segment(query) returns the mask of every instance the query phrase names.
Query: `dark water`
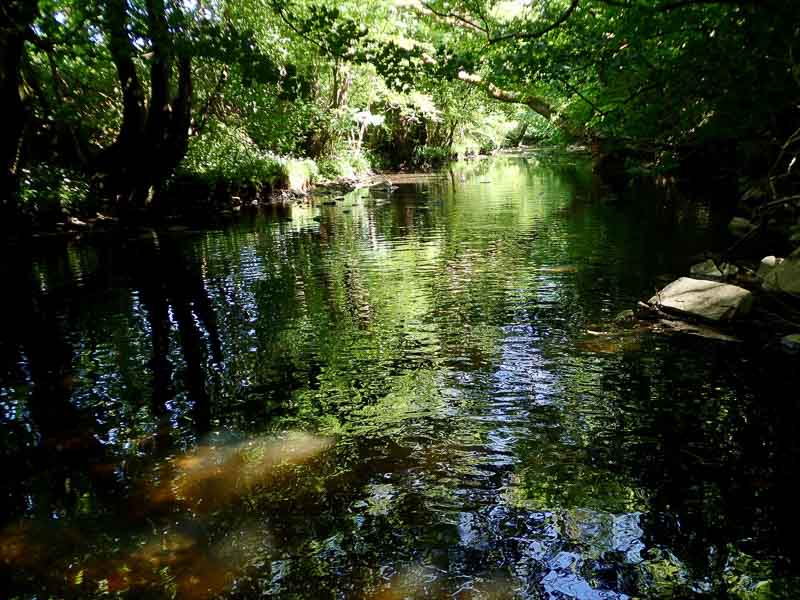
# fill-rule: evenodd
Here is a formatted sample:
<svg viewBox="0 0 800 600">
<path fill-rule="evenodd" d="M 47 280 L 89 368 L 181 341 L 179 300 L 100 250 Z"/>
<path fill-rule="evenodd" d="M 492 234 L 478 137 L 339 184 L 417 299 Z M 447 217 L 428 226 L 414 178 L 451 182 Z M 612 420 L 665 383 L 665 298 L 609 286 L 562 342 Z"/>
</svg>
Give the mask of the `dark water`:
<svg viewBox="0 0 800 600">
<path fill-rule="evenodd" d="M 689 255 L 721 242 L 713 210 L 650 189 L 616 200 L 597 187 L 583 158 L 529 156 L 455 165 L 450 173 L 388 191 L 356 192 L 338 203 L 278 208 L 213 231 L 172 231 L 71 243 L 45 242 L 6 251 L 2 264 L 3 304 L 0 340 L 0 441 L 3 463 L 0 534 L 0 596 L 14 598 L 213 598 L 639 598 L 789 598 L 800 588 L 794 484 L 798 457 L 796 367 L 758 348 L 614 325 L 614 315 L 650 294 L 662 274 L 685 270 Z"/>
</svg>

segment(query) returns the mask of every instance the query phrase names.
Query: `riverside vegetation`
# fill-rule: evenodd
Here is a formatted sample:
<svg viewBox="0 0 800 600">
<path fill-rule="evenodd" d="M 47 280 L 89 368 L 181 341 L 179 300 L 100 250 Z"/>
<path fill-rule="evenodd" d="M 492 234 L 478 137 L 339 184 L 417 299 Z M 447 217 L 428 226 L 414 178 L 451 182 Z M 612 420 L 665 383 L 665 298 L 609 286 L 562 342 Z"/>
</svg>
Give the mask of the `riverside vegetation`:
<svg viewBox="0 0 800 600">
<path fill-rule="evenodd" d="M 446 159 L 524 143 L 590 143 L 609 181 L 639 175 L 733 184 L 728 201 L 735 204 L 743 193 L 749 209 L 768 212 L 767 218 L 792 218 L 798 191 L 796 157 L 800 143 L 798 29 L 795 6 L 786 0 L 502 0 L 379 0 L 331 2 L 320 0 L 193 0 L 185 3 L 166 0 L 6 0 L 0 14 L 0 94 L 6 113 L 0 153 L 0 207 L 4 224 L 24 225 L 63 222 L 66 216 L 94 217 L 96 212 L 132 219 L 146 212 L 159 214 L 195 210 L 201 197 L 233 204 L 286 186 L 301 190 L 314 181 L 357 177 L 377 168 L 436 166 Z"/>
</svg>

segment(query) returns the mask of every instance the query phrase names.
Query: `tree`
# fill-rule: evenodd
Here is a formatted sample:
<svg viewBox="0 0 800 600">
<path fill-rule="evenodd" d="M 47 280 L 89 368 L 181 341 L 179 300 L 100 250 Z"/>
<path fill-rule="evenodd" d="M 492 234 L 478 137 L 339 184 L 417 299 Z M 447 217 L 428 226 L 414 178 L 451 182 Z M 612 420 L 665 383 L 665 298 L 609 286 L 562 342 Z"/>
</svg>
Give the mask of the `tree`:
<svg viewBox="0 0 800 600">
<path fill-rule="evenodd" d="M 127 0 L 108 0 L 103 17 L 110 53 L 117 72 L 122 95 L 122 121 L 115 142 L 97 158 L 97 170 L 108 175 L 108 184 L 113 196 L 122 207 L 140 206 L 173 171 L 186 153 L 190 126 L 193 90 L 192 85 L 191 54 L 187 51 L 186 36 L 186 17 L 181 10 L 175 7 L 168 13 L 164 0 L 145 0 L 146 37 L 139 39 L 149 46 L 149 97 L 145 92 L 139 77 L 134 57 L 137 53 L 130 31 L 131 17 Z"/>
</svg>

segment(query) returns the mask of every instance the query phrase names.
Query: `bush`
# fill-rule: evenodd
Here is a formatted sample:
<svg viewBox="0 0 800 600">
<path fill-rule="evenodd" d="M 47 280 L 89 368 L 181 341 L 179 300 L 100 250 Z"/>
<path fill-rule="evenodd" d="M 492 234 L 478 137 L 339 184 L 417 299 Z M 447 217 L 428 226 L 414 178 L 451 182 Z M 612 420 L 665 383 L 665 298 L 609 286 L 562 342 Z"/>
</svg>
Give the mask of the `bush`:
<svg viewBox="0 0 800 600">
<path fill-rule="evenodd" d="M 318 160 L 319 172 L 322 178 L 330 180 L 341 178 L 354 179 L 366 176 L 372 173 L 376 161 L 374 157 L 365 150 L 349 149 L 330 157 Z"/>
<path fill-rule="evenodd" d="M 569 137 L 559 128 L 550 121 L 540 117 L 534 117 L 529 120 L 527 129 L 522 143 L 530 143 L 548 145 L 567 145 L 570 141 Z"/>
<path fill-rule="evenodd" d="M 414 166 L 418 168 L 427 169 L 438 168 L 450 160 L 454 156 L 449 148 L 438 146 L 429 146 L 425 145 L 414 148 Z"/>
<path fill-rule="evenodd" d="M 283 174 L 281 183 L 290 189 L 299 192 L 304 191 L 312 184 L 319 174 L 319 170 L 315 161 L 308 159 L 285 159 L 282 164 Z"/>
<path fill-rule="evenodd" d="M 38 164 L 21 170 L 20 187 L 20 198 L 23 211 L 39 221 L 54 221 L 60 219 L 69 214 L 88 210 L 90 186 L 84 175 L 76 171 L 51 165 Z"/>
<path fill-rule="evenodd" d="M 243 129 L 231 127 L 221 122 L 211 122 L 202 134 L 191 139 L 187 154 L 179 169 L 179 175 L 198 178 L 210 185 L 221 183 L 248 184 L 259 187 L 267 186 L 272 188 L 281 183 L 290 179 L 285 160 L 280 157 L 264 151 L 253 142 Z"/>
</svg>

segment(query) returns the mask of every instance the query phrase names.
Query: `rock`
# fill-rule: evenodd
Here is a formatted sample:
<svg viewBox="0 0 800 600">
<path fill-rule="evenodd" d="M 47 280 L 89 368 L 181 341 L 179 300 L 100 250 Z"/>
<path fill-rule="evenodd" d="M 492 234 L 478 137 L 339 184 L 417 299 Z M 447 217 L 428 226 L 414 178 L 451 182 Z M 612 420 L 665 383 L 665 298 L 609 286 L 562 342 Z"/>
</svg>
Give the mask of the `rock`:
<svg viewBox="0 0 800 600">
<path fill-rule="evenodd" d="M 795 295 L 800 295 L 800 249 L 798 249 L 783 261 L 776 265 L 774 269 L 764 278 L 763 288 L 768 291 L 777 291 Z"/>
<path fill-rule="evenodd" d="M 650 304 L 665 310 L 713 321 L 728 321 L 734 318 L 747 314 L 752 306 L 753 299 L 751 293 L 743 288 L 725 283 L 683 277 L 669 284 L 656 295 L 649 300 Z"/>
<path fill-rule="evenodd" d="M 737 237 L 743 237 L 751 232 L 756 227 L 750 220 L 740 217 L 734 217 L 730 222 L 728 226 L 730 233 Z"/>
<path fill-rule="evenodd" d="M 719 279 L 733 277 L 739 272 L 738 266 L 728 263 L 723 263 L 718 267 L 712 259 L 709 259 L 690 267 L 690 274 L 696 277 L 707 278 L 715 278 Z"/>
<path fill-rule="evenodd" d="M 784 336 L 781 340 L 781 345 L 784 350 L 792 354 L 796 353 L 800 353 L 800 334 L 791 334 Z"/>
<path fill-rule="evenodd" d="M 653 331 L 659 333 L 679 333 L 727 342 L 741 342 L 741 340 L 707 325 L 689 323 L 667 319 L 661 319 L 653 326 Z"/>
<path fill-rule="evenodd" d="M 708 259 L 700 263 L 694 265 L 690 267 L 690 274 L 697 277 L 714 277 L 721 278 L 723 274 L 712 259 Z"/>
<path fill-rule="evenodd" d="M 764 279 L 782 262 L 783 262 L 783 258 L 778 258 L 774 256 L 767 256 L 762 259 L 756 274 L 759 278 Z"/>
<path fill-rule="evenodd" d="M 719 267 L 722 273 L 724 278 L 732 278 L 736 276 L 739 272 L 739 267 L 733 264 L 729 263 L 722 263 Z"/>
</svg>

